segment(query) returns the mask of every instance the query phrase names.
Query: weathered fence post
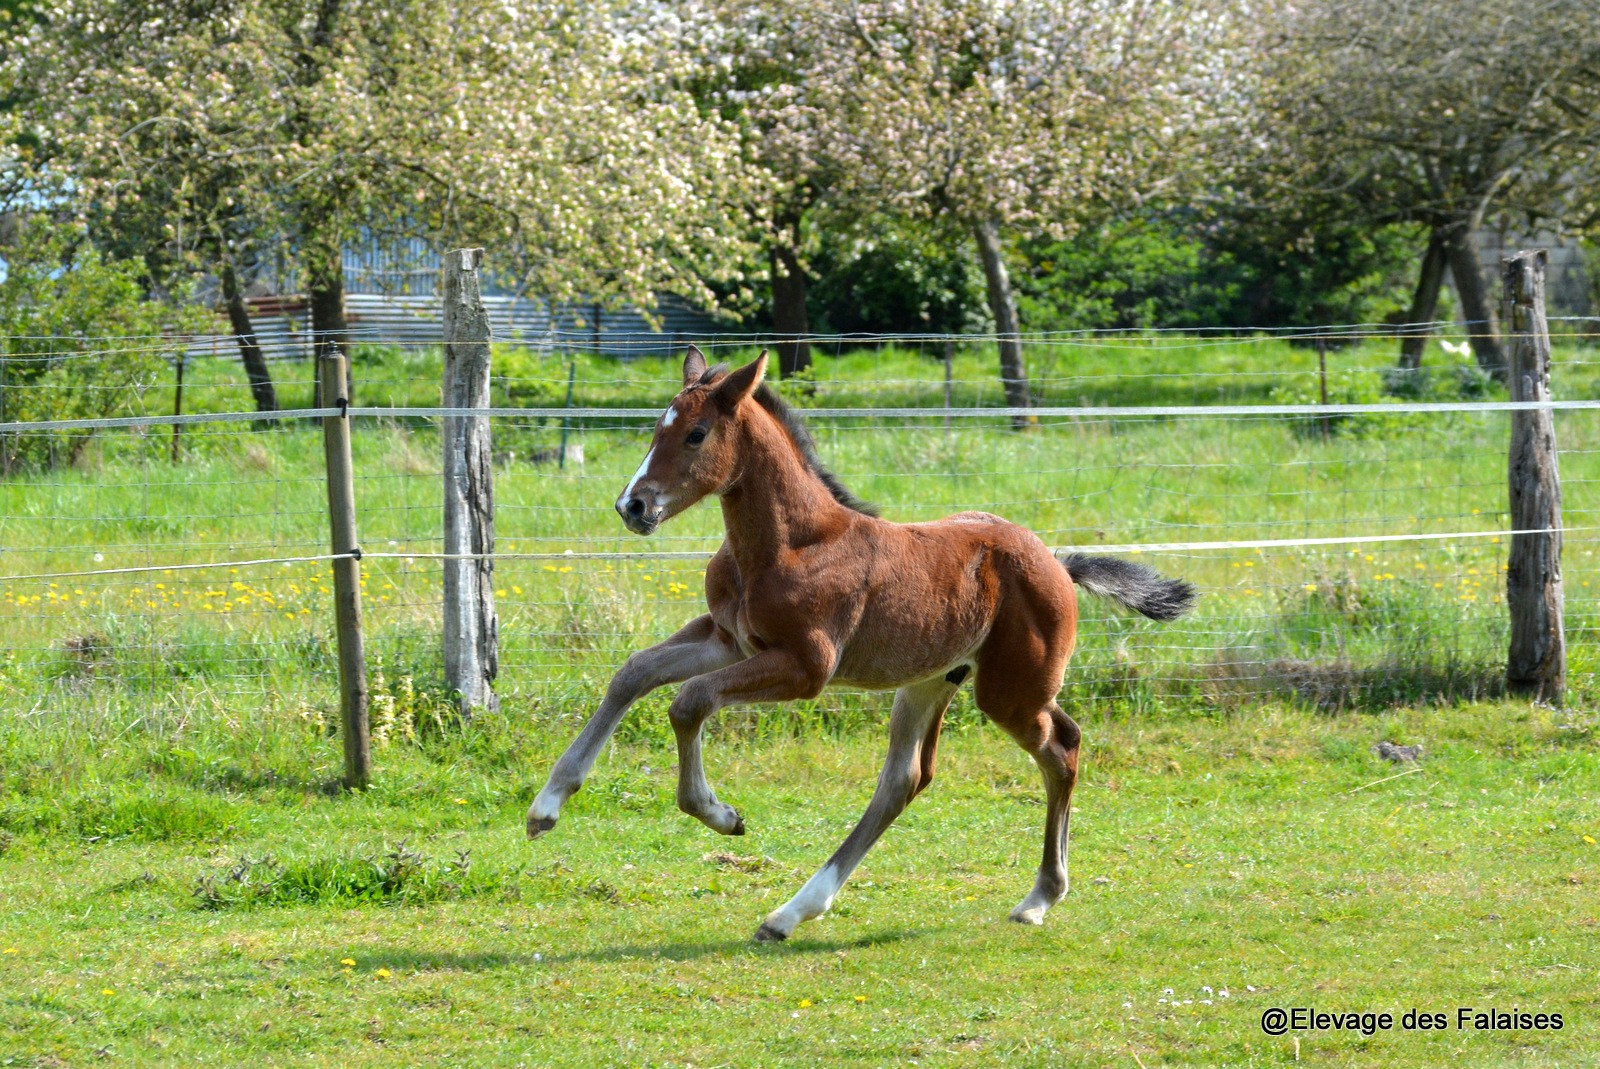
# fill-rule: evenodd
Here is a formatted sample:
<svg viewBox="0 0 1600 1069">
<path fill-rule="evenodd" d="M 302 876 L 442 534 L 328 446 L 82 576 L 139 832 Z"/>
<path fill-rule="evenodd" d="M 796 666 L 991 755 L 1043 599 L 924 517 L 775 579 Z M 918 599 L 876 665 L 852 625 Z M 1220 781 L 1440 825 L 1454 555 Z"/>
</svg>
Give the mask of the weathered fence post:
<svg viewBox="0 0 1600 1069">
<path fill-rule="evenodd" d="M 183 382 L 187 351 L 184 349 L 179 351 L 177 359 L 173 414 L 176 418 L 182 415 Z M 181 455 L 181 435 L 182 427 L 180 423 L 173 422 L 170 455 L 170 462 L 175 465 L 179 462 Z"/>
<path fill-rule="evenodd" d="M 341 731 L 345 766 L 344 785 L 349 789 L 363 789 L 371 782 L 368 697 L 362 621 L 359 566 L 359 544 L 356 531 L 345 355 L 331 346 L 322 354 L 318 367 L 321 396 L 345 412 L 323 418 L 323 424 L 332 554 L 343 554 L 332 561 L 340 686 Z"/>
<path fill-rule="evenodd" d="M 1511 635 L 1506 677 L 1508 690 L 1557 703 L 1563 699 L 1566 667 L 1563 617 L 1561 492 L 1552 410 L 1512 411 L 1509 468 L 1510 523 L 1517 533 L 1511 536 L 1507 576 L 1507 601 L 1511 619 Z M 1503 261 L 1505 318 L 1511 334 L 1510 391 L 1512 401 L 1549 401 L 1550 348 L 1544 301 L 1546 251 L 1522 252 Z"/>
<path fill-rule="evenodd" d="M 443 422 L 444 562 L 444 658 L 447 684 L 454 691 L 461 715 L 470 717 L 474 709 L 498 707 L 493 685 L 498 669 L 498 623 L 493 600 L 494 541 L 490 422 L 486 416 L 445 416 Z M 483 249 L 460 249 L 446 255 L 443 282 L 445 355 L 444 360 L 444 405 L 449 408 L 487 408 L 490 403 L 490 323 L 481 296 L 479 274 Z"/>
<path fill-rule="evenodd" d="M 1329 404 L 1326 355 L 1327 349 L 1326 337 L 1319 335 L 1316 340 L 1316 345 L 1318 356 L 1319 390 L 1320 402 L 1324 407 Z M 1331 422 L 1328 414 L 1325 410 L 1321 416 L 1321 436 L 1325 442 L 1331 438 Z"/>
<path fill-rule="evenodd" d="M 944 427 L 947 435 L 951 428 L 951 419 L 950 410 L 952 406 L 954 339 L 947 335 L 943 341 L 944 388 L 943 399 L 945 412 L 944 419 Z"/>
<path fill-rule="evenodd" d="M 558 458 L 558 467 L 564 471 L 570 426 L 568 419 L 563 417 L 561 428 Z M 569 379 L 566 394 L 564 407 L 569 410 L 573 405 L 576 369 L 575 359 L 569 366 Z"/>
</svg>

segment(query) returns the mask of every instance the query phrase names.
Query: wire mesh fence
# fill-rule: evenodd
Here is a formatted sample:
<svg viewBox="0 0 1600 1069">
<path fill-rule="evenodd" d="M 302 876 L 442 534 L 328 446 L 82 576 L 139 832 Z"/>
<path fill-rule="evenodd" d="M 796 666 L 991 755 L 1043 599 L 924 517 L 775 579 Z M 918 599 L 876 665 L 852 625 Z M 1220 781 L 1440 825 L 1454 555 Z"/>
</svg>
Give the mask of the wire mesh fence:
<svg viewBox="0 0 1600 1069">
<path fill-rule="evenodd" d="M 816 366 L 779 389 L 805 411 L 822 456 L 851 488 L 898 522 L 919 522 L 970 509 L 995 513 L 1031 528 L 1053 547 L 1136 553 L 1204 592 L 1194 616 L 1162 627 L 1088 603 L 1062 703 L 1080 713 L 1177 702 L 1209 708 L 1268 698 L 1350 707 L 1495 694 L 1505 670 L 1508 409 L 1502 393 L 1458 360 L 1395 379 L 1381 332 L 1350 329 L 1348 346 L 1329 355 L 1330 404 L 1322 407 L 1315 354 L 1284 339 L 1164 335 L 1027 338 L 1037 426 L 1013 431 L 985 339 L 962 338 L 946 362 L 945 338 L 815 338 Z M 11 470 L 0 482 L 0 706 L 25 717 L 130 705 L 170 718 L 205 705 L 288 708 L 320 722 L 337 703 L 321 410 L 309 408 L 311 372 L 279 380 L 287 410 L 268 422 L 251 412 L 244 377 L 223 359 L 189 366 L 183 416 L 172 417 L 172 382 L 151 382 L 100 424 L 0 424 Z M 711 504 L 687 512 L 647 542 L 625 532 L 611 508 L 678 383 L 674 362 L 547 354 L 501 344 L 494 353 L 495 563 L 503 711 L 582 714 L 622 659 L 702 612 L 704 563 L 721 539 L 721 518 Z M 385 713 L 440 688 L 441 553 L 439 359 L 436 346 L 357 348 L 352 432 L 375 732 L 387 731 Z M 1593 691 L 1596 655 L 1597 401 L 1600 359 L 1577 330 L 1560 342 L 1553 372 L 1565 507 L 1569 676 L 1574 689 Z M 825 694 L 817 709 L 878 708 L 880 701 Z M 754 339 L 720 339 L 717 351 L 731 360 L 755 353 Z"/>
</svg>

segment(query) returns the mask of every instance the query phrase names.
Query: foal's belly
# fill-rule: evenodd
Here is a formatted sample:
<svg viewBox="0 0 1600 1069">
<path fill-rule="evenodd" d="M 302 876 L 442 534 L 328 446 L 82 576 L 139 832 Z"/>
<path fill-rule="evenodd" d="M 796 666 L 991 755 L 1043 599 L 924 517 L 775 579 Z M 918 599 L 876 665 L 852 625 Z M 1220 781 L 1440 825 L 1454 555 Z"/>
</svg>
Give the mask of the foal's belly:
<svg viewBox="0 0 1600 1069">
<path fill-rule="evenodd" d="M 945 673 L 957 665 L 970 661 L 987 633 L 987 620 L 976 618 L 921 618 L 914 620 L 895 619 L 893 614 L 876 613 L 870 605 L 860 627 L 849 637 L 831 684 L 861 689 L 892 689 Z"/>
</svg>

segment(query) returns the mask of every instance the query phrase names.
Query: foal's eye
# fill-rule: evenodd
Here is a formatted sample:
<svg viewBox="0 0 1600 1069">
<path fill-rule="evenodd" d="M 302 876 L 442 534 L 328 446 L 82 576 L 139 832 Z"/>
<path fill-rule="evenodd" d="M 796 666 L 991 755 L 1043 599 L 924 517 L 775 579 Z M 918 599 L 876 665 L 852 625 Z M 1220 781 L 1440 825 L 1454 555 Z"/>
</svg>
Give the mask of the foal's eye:
<svg viewBox="0 0 1600 1069">
<path fill-rule="evenodd" d="M 696 446 L 700 444 L 705 440 L 707 433 L 705 429 L 697 427 L 690 432 L 686 439 L 686 444 L 690 446 Z"/>
</svg>

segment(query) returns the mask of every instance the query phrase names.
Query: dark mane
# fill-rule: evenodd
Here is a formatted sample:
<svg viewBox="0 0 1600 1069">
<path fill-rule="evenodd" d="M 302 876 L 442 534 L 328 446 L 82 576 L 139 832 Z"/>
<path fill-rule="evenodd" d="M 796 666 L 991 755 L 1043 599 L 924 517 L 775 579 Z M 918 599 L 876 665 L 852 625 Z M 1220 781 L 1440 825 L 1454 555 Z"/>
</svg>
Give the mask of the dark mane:
<svg viewBox="0 0 1600 1069">
<path fill-rule="evenodd" d="M 801 418 L 775 391 L 763 382 L 754 392 L 754 400 L 779 422 L 799 450 L 806 465 L 823 483 L 837 502 L 849 509 L 868 516 L 877 517 L 879 513 L 876 507 L 853 494 L 817 457 L 814 441 Z"/>
<path fill-rule="evenodd" d="M 822 463 L 817 455 L 814 441 L 799 415 L 765 383 L 761 383 L 753 395 L 754 400 L 782 426 L 799 451 L 807 468 L 820 479 L 838 503 L 863 515 L 877 517 L 880 513 L 875 506 L 857 497 Z M 721 377 L 728 370 L 722 364 L 707 369 L 698 381 L 708 384 Z"/>
</svg>

